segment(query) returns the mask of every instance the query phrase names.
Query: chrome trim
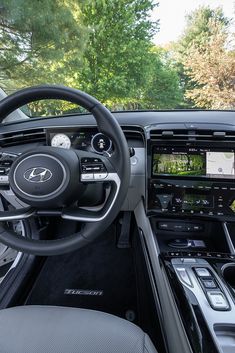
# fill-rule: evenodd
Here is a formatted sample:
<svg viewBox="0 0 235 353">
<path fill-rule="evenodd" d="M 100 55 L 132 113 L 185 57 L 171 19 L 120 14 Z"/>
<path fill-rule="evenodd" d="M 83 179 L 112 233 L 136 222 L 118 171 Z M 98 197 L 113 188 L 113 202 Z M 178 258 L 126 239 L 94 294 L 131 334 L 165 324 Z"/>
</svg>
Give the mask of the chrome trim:
<svg viewBox="0 0 235 353">
<path fill-rule="evenodd" d="M 226 268 L 230 267 L 234 267 L 235 265 L 235 263 L 228 263 L 224 264 L 221 268 L 221 272 L 223 277 L 223 273 Z"/>
<path fill-rule="evenodd" d="M 102 154 L 105 152 L 109 153 L 108 152 L 112 149 L 112 142 L 108 136 L 100 132 L 99 132 L 95 134 L 92 138 L 90 143 L 92 148 L 95 153 Z M 99 135 L 103 135 L 109 139 L 109 148 L 106 150 L 101 152 L 97 151 L 95 147 L 94 146 L 94 138 L 98 136 Z"/>
<path fill-rule="evenodd" d="M 163 338 L 164 343 L 166 350 L 167 351 L 168 351 L 167 347 L 166 334 L 163 323 L 164 321 L 163 313 L 162 313 L 160 301 L 159 300 L 157 288 L 152 268 L 147 249 L 145 240 L 144 235 L 142 230 L 139 230 L 139 234 L 140 240 L 142 247 L 143 252 L 148 273 L 154 301 L 158 317 L 159 317 L 159 322 L 161 331 Z"/>
<path fill-rule="evenodd" d="M 32 209 L 33 210 L 28 210 L 27 212 L 20 214 L 8 216 L 1 216 L 0 214 L 0 221 L 7 221 L 20 220 L 29 218 L 34 215 L 35 211 Z M 6 212 L 2 211 L 0 212 L 4 213 Z"/>
<path fill-rule="evenodd" d="M 27 157 L 20 161 L 20 162 L 17 166 L 14 171 L 13 178 L 14 182 L 17 187 L 24 195 L 35 198 L 43 198 L 51 196 L 57 193 L 64 185 L 66 180 L 67 174 L 64 166 L 60 161 L 60 160 L 53 156 L 43 153 L 37 153 L 39 154 L 34 154 Z M 42 196 L 40 195 L 35 195 L 27 193 L 21 189 L 18 185 L 16 181 L 16 172 L 19 167 L 25 160 L 35 157 L 36 156 L 44 156 L 53 159 L 57 162 L 58 162 L 61 167 L 63 171 L 63 179 L 60 185 L 57 189 L 50 193 Z"/>
<path fill-rule="evenodd" d="M 18 252 L 18 253 L 12 265 L 9 269 L 8 272 L 12 269 L 16 267 L 21 258 L 23 254 L 22 252 Z M 22 233 L 21 236 L 24 237 L 26 236 L 26 233 L 24 224 L 22 220 L 20 221 L 22 229 Z"/>
<path fill-rule="evenodd" d="M 222 225 L 226 239 L 229 249 L 231 254 L 235 254 L 235 250 L 234 245 L 231 239 L 229 231 L 227 226 L 227 222 L 223 222 Z"/>
<path fill-rule="evenodd" d="M 99 217 L 91 217 L 93 218 L 85 217 L 79 217 L 70 215 L 65 213 L 61 215 L 62 218 L 72 220 L 84 222 L 98 222 L 104 220 L 108 215 L 111 210 L 119 192 L 121 182 L 119 177 L 117 173 L 108 173 L 107 177 L 103 180 L 92 180 L 82 181 L 85 182 L 102 182 L 106 181 L 113 182 L 116 184 L 116 191 L 112 201 L 108 209 L 105 213 L 105 214 Z M 96 213 L 97 212 L 94 212 L 94 216 Z"/>
<path fill-rule="evenodd" d="M 149 257 L 158 294 L 158 299 L 160 303 L 163 320 L 163 327 L 168 348 L 169 353 L 192 353 L 192 349 L 185 330 L 180 314 L 165 271 L 160 262 L 159 256 L 160 252 L 156 237 L 153 233 L 149 219 L 146 215 L 143 203 L 144 202 L 140 201 L 134 212 L 137 225 L 142 231 Z"/>
<path fill-rule="evenodd" d="M 22 252 L 18 252 L 12 264 L 4 276 L 0 278 L 0 285 L 1 283 L 10 271 L 16 267 L 20 261 L 23 255 L 23 253 Z M 22 221 L 20 221 L 22 228 L 22 235 L 20 236 L 25 237 L 26 234 L 24 225 Z"/>
<path fill-rule="evenodd" d="M 23 175 L 24 179 L 29 182 L 38 183 L 43 183 L 49 180 L 50 180 L 53 175 L 53 174 L 50 170 L 50 169 L 42 167 L 35 167 L 27 169 Z M 43 170 L 43 171 L 37 174 L 34 174 L 37 169 Z M 49 173 L 49 175 L 47 179 L 44 179 L 44 175 L 45 176 L 48 171 Z M 34 180 L 34 178 L 38 177 L 39 175 L 40 179 L 41 180 Z M 26 173 L 29 172 L 30 172 L 29 176 L 27 178 Z"/>
<path fill-rule="evenodd" d="M 18 154 L 16 153 L 6 152 L 2 152 L 2 156 L 7 156 L 16 157 L 14 158 L 18 157 Z"/>
<path fill-rule="evenodd" d="M 214 330 L 215 325 L 219 324 L 234 325 L 235 323 L 235 305 L 230 293 L 227 287 L 224 282 L 216 272 L 212 266 L 204 259 L 196 258 L 194 263 L 183 263 L 182 259 L 176 258 L 171 260 L 172 265 L 177 274 L 176 268 L 182 267 L 186 269 L 189 277 L 192 283 L 192 288 L 188 285 L 178 276 L 179 280 L 182 284 L 196 299 L 200 307 L 201 311 L 211 335 L 212 338 L 218 350 L 218 352 L 223 353 L 221 348 L 217 337 Z M 206 268 L 210 270 L 222 289 L 222 291 L 225 296 L 230 308 L 226 311 L 220 310 L 214 310 L 211 306 L 193 270 L 196 267 L 201 267 Z M 221 292 L 221 289 L 217 290 Z"/>
</svg>

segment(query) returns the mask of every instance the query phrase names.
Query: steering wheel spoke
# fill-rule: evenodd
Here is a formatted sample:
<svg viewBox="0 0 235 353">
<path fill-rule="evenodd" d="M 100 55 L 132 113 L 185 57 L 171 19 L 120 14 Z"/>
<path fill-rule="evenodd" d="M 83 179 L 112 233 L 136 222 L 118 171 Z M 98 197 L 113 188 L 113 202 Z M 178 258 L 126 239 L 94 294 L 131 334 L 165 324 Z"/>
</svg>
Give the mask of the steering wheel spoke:
<svg viewBox="0 0 235 353">
<path fill-rule="evenodd" d="M 121 183 L 120 179 L 117 173 L 107 173 L 105 179 L 94 179 L 94 181 L 88 180 L 84 182 L 106 182 L 110 183 L 110 191 L 101 209 L 95 210 L 80 207 L 66 208 L 63 211 L 61 215 L 62 218 L 72 220 L 84 222 L 98 222 L 104 220 L 108 215 L 111 210 L 119 192 Z"/>
<path fill-rule="evenodd" d="M 1 200 L 0 209 L 0 222 L 3 221 L 8 221 L 21 220 L 29 218 L 35 215 L 35 209 L 19 200 L 10 189 L 0 189 L 0 196 Z M 9 205 L 9 207 L 7 206 L 5 205 Z"/>
<path fill-rule="evenodd" d="M 10 221 L 26 219 L 32 217 L 34 214 L 35 216 L 35 209 L 34 209 L 30 207 L 26 207 L 26 208 L 17 209 L 12 211 L 0 211 L 0 222 L 5 221 Z"/>
</svg>

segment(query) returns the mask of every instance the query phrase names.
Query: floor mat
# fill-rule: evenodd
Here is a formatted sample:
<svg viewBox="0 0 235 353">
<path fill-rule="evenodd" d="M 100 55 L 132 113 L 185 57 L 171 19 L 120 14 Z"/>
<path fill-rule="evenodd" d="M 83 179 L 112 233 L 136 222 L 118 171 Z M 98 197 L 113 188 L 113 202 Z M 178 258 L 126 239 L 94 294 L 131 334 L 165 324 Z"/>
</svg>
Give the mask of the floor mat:
<svg viewBox="0 0 235 353">
<path fill-rule="evenodd" d="M 113 225 L 100 238 L 90 245 L 75 252 L 69 254 L 58 256 L 48 258 L 45 263 L 26 302 L 26 305 L 48 305 L 67 306 L 99 310 L 113 314 L 138 323 L 137 296 L 135 270 L 132 249 L 118 249 L 116 246 L 116 229 Z"/>
</svg>

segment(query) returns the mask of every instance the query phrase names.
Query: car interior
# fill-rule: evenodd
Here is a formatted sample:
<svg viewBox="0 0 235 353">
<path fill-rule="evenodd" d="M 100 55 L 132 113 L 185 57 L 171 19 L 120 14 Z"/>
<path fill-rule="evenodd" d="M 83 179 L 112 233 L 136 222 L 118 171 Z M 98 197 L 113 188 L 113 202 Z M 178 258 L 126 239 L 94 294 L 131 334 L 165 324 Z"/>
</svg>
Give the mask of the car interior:
<svg viewBox="0 0 235 353">
<path fill-rule="evenodd" d="M 1 157 L 0 161 L 1 205 L 0 218 L 1 222 L 0 347 L 1 352 L 149 352 L 212 352 L 227 353 L 234 352 L 235 340 L 235 237 L 234 218 L 235 206 L 234 165 L 235 155 L 234 146 L 235 136 L 234 111 L 129 111 L 112 113 L 93 97 L 79 90 L 62 86 L 44 85 L 19 90 L 0 101 L 0 114 L 2 121 L 22 105 L 40 99 L 62 99 L 77 103 L 87 109 L 88 113 L 62 117 L 39 118 L 11 121 L 1 125 Z"/>
<path fill-rule="evenodd" d="M 235 0 L 0 0 L 0 353 L 235 353 Z"/>
</svg>

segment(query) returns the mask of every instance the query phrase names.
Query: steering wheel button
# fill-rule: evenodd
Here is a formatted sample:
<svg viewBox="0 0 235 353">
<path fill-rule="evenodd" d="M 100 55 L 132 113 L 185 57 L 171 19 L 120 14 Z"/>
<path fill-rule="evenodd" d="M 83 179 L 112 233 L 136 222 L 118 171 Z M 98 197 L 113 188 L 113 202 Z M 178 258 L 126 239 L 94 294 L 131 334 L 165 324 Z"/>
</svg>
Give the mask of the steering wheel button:
<svg viewBox="0 0 235 353">
<path fill-rule="evenodd" d="M 12 165 L 13 161 L 11 160 L 3 160 L 2 162 L 1 160 L 1 165 L 9 167 Z"/>
<path fill-rule="evenodd" d="M 85 174 L 81 174 L 81 180 L 83 181 L 86 180 L 84 181 L 89 180 L 94 180 L 94 174 L 92 173 L 89 173 Z"/>
<path fill-rule="evenodd" d="M 82 158 L 81 161 L 83 163 L 90 163 L 91 161 L 91 159 L 89 158 Z"/>
<path fill-rule="evenodd" d="M 101 160 L 98 158 L 91 158 L 91 162 L 94 163 L 101 163 Z"/>
<path fill-rule="evenodd" d="M 95 173 L 94 175 L 94 179 L 97 180 L 102 180 L 106 178 L 107 177 L 107 173 Z"/>
<path fill-rule="evenodd" d="M 8 184 L 9 182 L 8 176 L 6 175 L 4 176 L 0 176 L 0 184 Z"/>
</svg>

